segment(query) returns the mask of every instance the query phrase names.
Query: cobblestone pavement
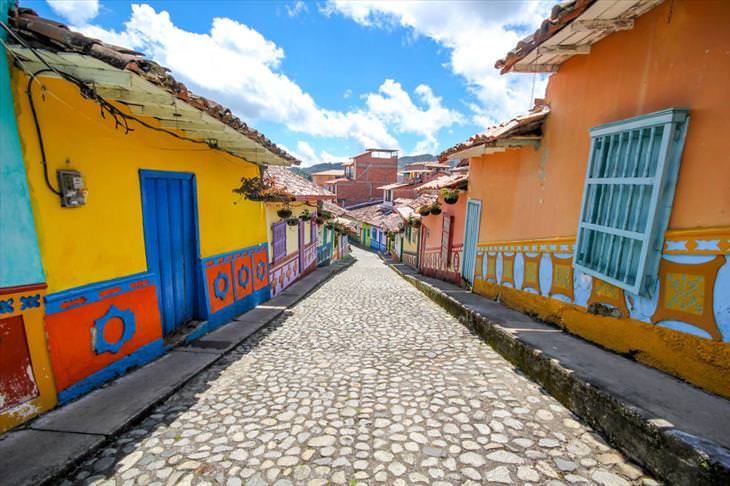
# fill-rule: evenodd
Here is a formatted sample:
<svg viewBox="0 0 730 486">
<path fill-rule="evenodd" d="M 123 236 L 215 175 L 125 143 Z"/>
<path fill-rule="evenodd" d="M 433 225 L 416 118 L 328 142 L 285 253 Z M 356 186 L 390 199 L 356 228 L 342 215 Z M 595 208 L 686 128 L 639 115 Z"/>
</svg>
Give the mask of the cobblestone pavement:
<svg viewBox="0 0 730 486">
<path fill-rule="evenodd" d="M 553 484 L 586 483 L 609 485 L 656 484 L 562 406 L 436 305 L 382 264 L 376 256 L 356 249 L 357 263 L 322 286 L 281 318 L 180 390 L 133 430 L 128 431 L 70 475 L 67 481 L 91 484 L 153 484 L 302 485 L 431 484 L 435 486 L 490 484 Z"/>
</svg>

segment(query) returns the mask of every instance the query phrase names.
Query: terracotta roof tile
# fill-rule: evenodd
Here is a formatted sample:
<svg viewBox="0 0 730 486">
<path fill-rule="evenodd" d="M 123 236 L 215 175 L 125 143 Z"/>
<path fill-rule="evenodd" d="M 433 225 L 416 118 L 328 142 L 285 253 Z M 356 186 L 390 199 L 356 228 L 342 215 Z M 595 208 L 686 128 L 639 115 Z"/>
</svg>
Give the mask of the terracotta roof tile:
<svg viewBox="0 0 730 486">
<path fill-rule="evenodd" d="M 504 123 L 490 127 L 485 131 L 471 137 L 465 142 L 456 145 L 442 152 L 438 157 L 444 161 L 448 156 L 479 145 L 495 144 L 498 140 L 504 140 L 513 137 L 528 135 L 532 134 L 538 136 L 542 136 L 542 124 L 549 114 L 550 110 L 548 106 L 542 104 L 535 107 L 531 112 L 524 115 L 520 115 Z"/>
<path fill-rule="evenodd" d="M 502 74 L 506 72 L 516 63 L 523 58 L 538 46 L 550 38 L 584 12 L 597 0 L 570 0 L 572 1 L 563 2 L 554 6 L 549 17 L 543 21 L 538 29 L 532 34 L 519 41 L 516 47 L 509 52 L 504 59 L 499 59 L 495 64 L 495 68 L 500 69 Z"/>
<path fill-rule="evenodd" d="M 38 16 L 36 12 L 28 8 L 19 8 L 10 10 L 9 22 L 11 29 L 27 44 L 34 48 L 45 49 L 55 52 L 63 52 L 76 53 L 92 57 L 119 69 L 130 71 L 147 81 L 158 86 L 179 99 L 213 117 L 266 148 L 274 154 L 294 164 L 300 164 L 298 160 L 272 142 L 261 133 L 249 126 L 233 114 L 230 109 L 204 97 L 193 94 L 184 84 L 178 81 L 170 74 L 168 69 L 149 59 L 145 58 L 143 54 L 126 48 L 107 44 L 74 31 L 64 24 Z M 8 42 L 13 43 L 13 38 L 9 36 Z"/>
<path fill-rule="evenodd" d="M 299 200 L 316 199 L 334 199 L 335 195 L 329 191 L 298 175 L 285 167 L 275 166 L 266 166 L 265 173 L 271 180 L 276 187 L 285 191 L 292 196 Z"/>
<path fill-rule="evenodd" d="M 438 177 L 430 181 L 419 186 L 417 190 L 420 192 L 422 191 L 437 190 L 444 188 L 456 187 L 460 185 L 466 185 L 469 178 L 468 174 L 451 174 Z"/>
</svg>

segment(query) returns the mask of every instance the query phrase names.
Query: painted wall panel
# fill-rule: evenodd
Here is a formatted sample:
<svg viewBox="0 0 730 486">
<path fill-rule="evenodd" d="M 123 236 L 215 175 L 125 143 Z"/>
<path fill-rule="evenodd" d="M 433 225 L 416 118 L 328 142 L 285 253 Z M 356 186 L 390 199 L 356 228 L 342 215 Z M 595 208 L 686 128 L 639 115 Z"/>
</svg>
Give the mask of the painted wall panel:
<svg viewBox="0 0 730 486">
<path fill-rule="evenodd" d="M 73 168 L 81 171 L 88 189 L 88 205 L 73 209 L 61 208 L 57 196 L 46 189 L 40 163 L 38 145 L 24 92 L 27 78 L 14 68 L 12 80 L 32 204 L 39 236 L 40 249 L 48 279 L 49 291 L 53 292 L 145 271 L 146 265 L 138 169 L 147 169 L 196 173 L 200 235 L 200 251 L 203 258 L 267 241 L 263 204 L 242 199 L 230 190 L 240 184 L 240 178 L 258 176 L 258 168 L 237 158 L 137 126 L 126 136 L 123 130 L 115 129 L 113 120 L 100 118 L 97 104 L 80 97 L 78 90 L 62 80 L 44 78 L 43 83 L 50 92 L 44 99 L 38 98 L 37 107 L 46 144 L 52 181 L 57 168 Z M 79 134 L 94 143 L 82 143 Z"/>
<path fill-rule="evenodd" d="M 2 227 L 2 238 L 0 242 L 0 288 L 44 282 L 45 279 L 40 257 L 33 215 L 31 209 L 28 187 L 16 120 L 13 96 L 11 89 L 8 59 L 3 50 L 0 60 L 0 227 Z M 0 20 L 7 23 L 7 12 L 10 5 L 14 3 L 8 0 L 0 0 Z M 0 39 L 4 40 L 6 36 L 5 30 L 0 29 Z M 34 158 L 32 162 L 40 166 L 40 158 Z"/>
</svg>

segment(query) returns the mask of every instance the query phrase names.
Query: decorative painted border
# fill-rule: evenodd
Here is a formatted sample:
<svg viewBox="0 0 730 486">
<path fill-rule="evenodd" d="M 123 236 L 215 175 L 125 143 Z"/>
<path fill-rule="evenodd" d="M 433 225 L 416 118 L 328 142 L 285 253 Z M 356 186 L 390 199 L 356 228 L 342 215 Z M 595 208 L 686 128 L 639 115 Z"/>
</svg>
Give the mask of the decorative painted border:
<svg viewBox="0 0 730 486">
<path fill-rule="evenodd" d="M 651 322 L 656 323 L 666 320 L 674 320 L 688 323 L 705 331 L 714 339 L 721 340 L 723 336 L 718 327 L 715 319 L 713 305 L 713 292 L 719 270 L 726 262 L 726 256 L 719 255 L 707 262 L 695 264 L 684 264 L 663 260 L 660 265 L 659 280 L 660 284 L 659 293 L 659 299 L 656 310 L 651 317 Z"/>
<path fill-rule="evenodd" d="M 681 230 L 670 230 L 666 232 L 663 253 L 672 255 L 689 254 L 715 255 L 730 254 L 730 227 L 719 227 L 715 228 Z M 547 239 L 521 240 L 495 242 L 491 243 L 479 243 L 476 249 L 487 252 L 529 252 L 552 253 L 569 253 L 575 251 L 575 236 L 566 236 Z"/>
<path fill-rule="evenodd" d="M 277 295 L 298 279 L 299 275 L 299 251 L 297 250 L 288 255 L 273 266 L 270 271 L 270 276 L 271 288 L 270 292 L 272 297 Z"/>
<path fill-rule="evenodd" d="M 45 325 L 51 361 L 54 371 L 59 402 L 64 403 L 122 374 L 131 367 L 145 364 L 164 352 L 161 318 L 159 313 L 158 286 L 157 276 L 150 272 L 143 272 L 137 274 L 94 283 L 50 294 L 45 297 L 46 307 Z M 111 328 L 111 334 L 107 336 L 107 328 Z"/>
<path fill-rule="evenodd" d="M 523 255 L 523 264 L 524 268 L 521 289 L 532 289 L 540 293 L 540 282 L 539 278 L 540 272 L 540 265 L 541 255 L 540 254 L 533 256 Z"/>
<path fill-rule="evenodd" d="M 158 286 L 157 276 L 150 272 L 142 272 L 128 276 L 107 280 L 49 294 L 45 298 L 46 314 L 51 315 L 104 300 L 112 296 L 119 295 L 152 285 Z"/>
<path fill-rule="evenodd" d="M 270 298 L 268 243 L 262 243 L 253 246 L 211 256 L 201 259 L 201 269 L 204 292 L 204 311 L 207 321 L 205 325 L 198 328 L 195 333 L 187 337 L 185 341 L 191 341 L 254 307 Z"/>
</svg>

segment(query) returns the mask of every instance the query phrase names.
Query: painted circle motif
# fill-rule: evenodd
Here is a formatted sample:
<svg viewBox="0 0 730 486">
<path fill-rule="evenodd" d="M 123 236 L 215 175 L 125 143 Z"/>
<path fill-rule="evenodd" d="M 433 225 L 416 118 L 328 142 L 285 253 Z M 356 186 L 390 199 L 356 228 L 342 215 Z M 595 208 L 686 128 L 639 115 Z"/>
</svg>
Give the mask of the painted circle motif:
<svg viewBox="0 0 730 486">
<path fill-rule="evenodd" d="M 131 309 L 121 310 L 112 304 L 107 310 L 104 316 L 94 321 L 95 332 L 94 351 L 98 354 L 108 352 L 114 354 L 118 352 L 124 344 L 132 338 L 136 330 L 136 325 L 134 312 Z M 114 342 L 107 341 L 107 337 L 112 337 L 113 332 L 108 336 L 106 334 L 106 326 L 112 321 L 121 320 L 122 328 L 118 336 L 113 336 L 119 338 Z"/>
<path fill-rule="evenodd" d="M 261 261 L 257 264 L 256 271 L 256 275 L 258 279 L 259 280 L 263 281 L 265 278 L 265 262 Z"/>
<path fill-rule="evenodd" d="M 250 273 L 248 268 L 244 265 L 239 269 L 238 276 L 238 283 L 239 283 L 241 287 L 246 287 L 248 285 L 250 277 Z"/>
<path fill-rule="evenodd" d="M 214 292 L 216 297 L 220 300 L 224 300 L 229 288 L 229 280 L 228 276 L 222 272 L 220 272 L 214 281 Z"/>
</svg>

